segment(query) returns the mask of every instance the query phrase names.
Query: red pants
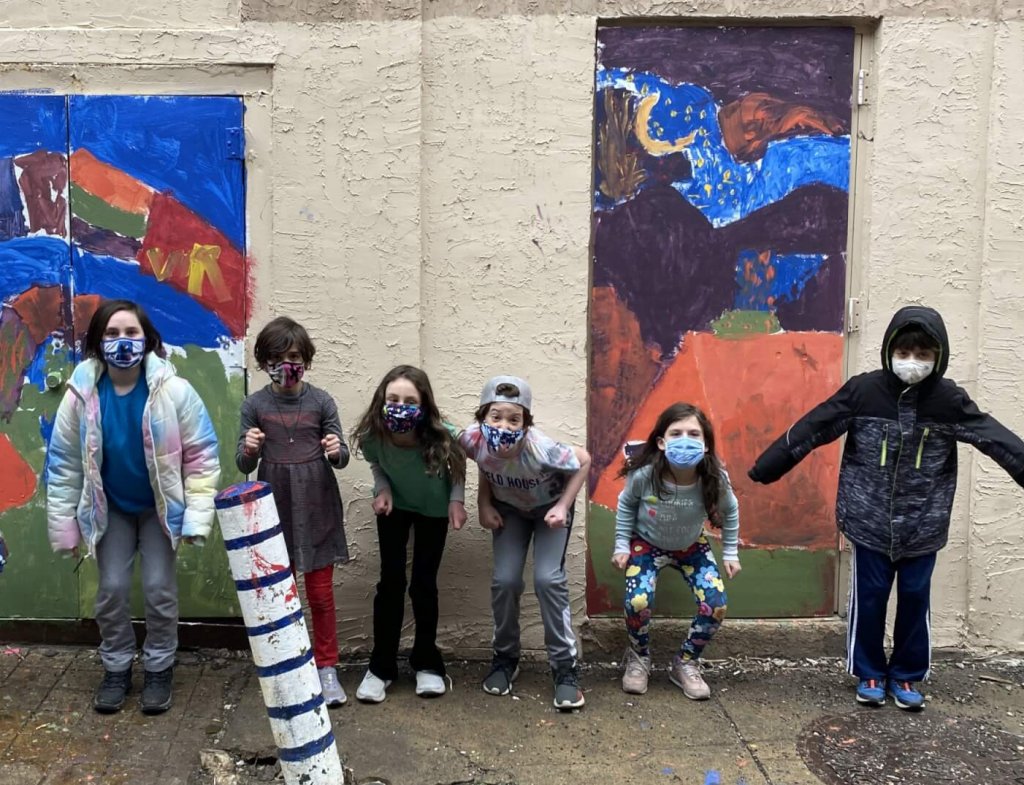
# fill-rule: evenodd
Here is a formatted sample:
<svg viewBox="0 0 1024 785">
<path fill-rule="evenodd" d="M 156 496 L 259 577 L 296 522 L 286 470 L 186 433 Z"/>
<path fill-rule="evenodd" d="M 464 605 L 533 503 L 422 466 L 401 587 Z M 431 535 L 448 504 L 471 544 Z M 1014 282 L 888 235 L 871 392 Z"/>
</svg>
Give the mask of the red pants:
<svg viewBox="0 0 1024 785">
<path fill-rule="evenodd" d="M 303 574 L 307 600 L 312 620 L 314 660 L 318 668 L 331 667 L 338 663 L 338 646 L 336 630 L 336 615 L 332 581 L 334 565 L 333 564 Z"/>
</svg>

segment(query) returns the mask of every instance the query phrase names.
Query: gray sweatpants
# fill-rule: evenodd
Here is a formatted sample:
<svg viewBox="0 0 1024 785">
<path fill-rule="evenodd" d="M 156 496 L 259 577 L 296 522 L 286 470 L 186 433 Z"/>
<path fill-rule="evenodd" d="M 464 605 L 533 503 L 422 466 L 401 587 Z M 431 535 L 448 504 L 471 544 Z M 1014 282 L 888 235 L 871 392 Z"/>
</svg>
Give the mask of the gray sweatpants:
<svg viewBox="0 0 1024 785">
<path fill-rule="evenodd" d="M 135 654 L 136 643 L 131 621 L 131 601 L 132 576 L 136 554 L 140 555 L 146 624 L 146 635 L 141 658 L 146 671 L 161 671 L 173 665 L 177 646 L 178 607 L 175 553 L 154 509 L 133 516 L 111 508 L 107 529 L 97 544 L 96 556 L 99 573 L 99 583 L 94 614 L 102 639 L 99 650 L 105 670 L 120 672 L 130 667 Z"/>
<path fill-rule="evenodd" d="M 575 663 L 577 652 L 576 638 L 572 629 L 567 578 L 564 568 L 565 555 L 571 530 L 573 511 L 570 507 L 566 528 L 549 528 L 543 521 L 549 506 L 523 511 L 496 500 L 493 504 L 503 519 L 503 527 L 492 531 L 494 570 L 492 581 L 492 610 L 495 623 L 493 645 L 495 654 L 518 658 L 520 654 L 520 599 L 524 589 L 523 575 L 531 538 L 534 543 L 534 590 L 539 603 L 544 629 L 545 643 L 551 665 L 568 662 Z"/>
</svg>

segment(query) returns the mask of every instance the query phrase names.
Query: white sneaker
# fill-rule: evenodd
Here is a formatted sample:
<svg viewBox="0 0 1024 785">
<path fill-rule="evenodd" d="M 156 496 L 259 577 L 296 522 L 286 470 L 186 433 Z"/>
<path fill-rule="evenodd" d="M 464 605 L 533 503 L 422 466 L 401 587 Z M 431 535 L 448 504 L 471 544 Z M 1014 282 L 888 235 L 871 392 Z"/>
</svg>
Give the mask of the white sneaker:
<svg viewBox="0 0 1024 785">
<path fill-rule="evenodd" d="M 423 697 L 438 697 L 444 695 L 446 691 L 446 685 L 443 677 L 435 672 L 423 670 L 425 671 L 416 671 L 416 695 Z"/>
<path fill-rule="evenodd" d="M 343 688 L 338 679 L 335 667 L 323 667 L 318 670 L 323 697 L 325 702 L 328 707 L 335 707 L 343 705 L 347 702 L 347 696 Z"/>
<path fill-rule="evenodd" d="M 356 695 L 357 699 L 364 702 L 375 703 L 379 703 L 384 701 L 386 696 L 386 689 L 391 683 L 390 679 L 386 681 L 379 678 L 368 669 L 357 690 Z"/>
</svg>

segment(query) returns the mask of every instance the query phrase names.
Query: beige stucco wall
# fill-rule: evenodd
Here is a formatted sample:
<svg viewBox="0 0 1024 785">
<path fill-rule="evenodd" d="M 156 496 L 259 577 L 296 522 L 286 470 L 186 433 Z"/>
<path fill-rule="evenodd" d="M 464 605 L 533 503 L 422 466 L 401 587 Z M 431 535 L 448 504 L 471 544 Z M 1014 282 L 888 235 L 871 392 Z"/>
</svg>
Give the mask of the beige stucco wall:
<svg viewBox="0 0 1024 785">
<path fill-rule="evenodd" d="M 0 89 L 47 87 L 66 92 L 241 92 L 247 95 L 250 248 L 256 285 L 255 325 L 284 312 L 308 325 L 319 345 L 312 377 L 337 398 L 350 428 L 382 374 L 398 361 L 422 365 L 431 374 L 443 408 L 457 424 L 469 421 L 482 380 L 505 369 L 532 380 L 538 424 L 552 435 L 583 445 L 586 436 L 587 316 L 594 37 L 598 17 L 653 16 L 736 23 L 768 19 L 802 23 L 824 18 L 854 24 L 865 33 L 869 105 L 859 113 L 851 289 L 863 302 L 862 330 L 850 338 L 850 372 L 877 367 L 880 335 L 894 308 L 909 301 L 932 304 L 946 316 L 954 346 L 950 374 L 1009 426 L 1024 433 L 1024 412 L 1018 387 L 1024 310 L 1024 4 L 1017 0 L 983 2 L 738 0 L 616 3 L 600 0 L 519 0 L 507 4 L 461 0 L 181 0 L 76 0 L 7 0 L 0 8 Z M 993 463 L 963 448 L 961 482 L 950 545 L 942 554 L 933 587 L 936 644 L 986 645 L 1024 652 L 1023 495 Z M 442 642 L 461 653 L 482 653 L 489 643 L 489 538 L 472 522 L 451 538 L 442 573 Z M 355 461 L 342 480 L 354 562 L 338 572 L 339 632 L 346 647 L 366 648 L 377 561 L 366 465 Z M 584 527 L 576 528 L 567 561 L 577 619 L 582 622 Z M 541 645 L 538 613 L 530 601 L 522 611 L 527 646 Z"/>
</svg>

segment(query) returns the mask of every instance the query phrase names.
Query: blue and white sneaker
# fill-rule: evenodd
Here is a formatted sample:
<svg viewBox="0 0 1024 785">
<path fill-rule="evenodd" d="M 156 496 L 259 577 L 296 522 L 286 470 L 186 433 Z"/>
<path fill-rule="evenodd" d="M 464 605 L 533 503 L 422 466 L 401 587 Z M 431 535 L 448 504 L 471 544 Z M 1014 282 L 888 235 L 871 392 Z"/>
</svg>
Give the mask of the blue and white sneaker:
<svg viewBox="0 0 1024 785">
<path fill-rule="evenodd" d="M 857 702 L 871 706 L 882 706 L 885 701 L 885 690 L 882 681 L 874 679 L 864 679 L 859 682 L 857 689 L 856 696 Z"/>
<path fill-rule="evenodd" d="M 897 707 L 910 711 L 919 711 L 924 708 L 924 697 L 921 693 L 914 689 L 911 682 L 907 681 L 899 681 L 892 679 L 888 679 L 887 693 L 892 697 Z"/>
</svg>

